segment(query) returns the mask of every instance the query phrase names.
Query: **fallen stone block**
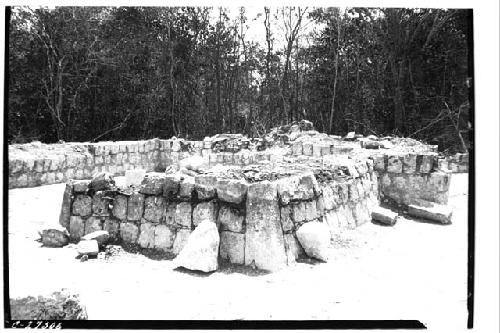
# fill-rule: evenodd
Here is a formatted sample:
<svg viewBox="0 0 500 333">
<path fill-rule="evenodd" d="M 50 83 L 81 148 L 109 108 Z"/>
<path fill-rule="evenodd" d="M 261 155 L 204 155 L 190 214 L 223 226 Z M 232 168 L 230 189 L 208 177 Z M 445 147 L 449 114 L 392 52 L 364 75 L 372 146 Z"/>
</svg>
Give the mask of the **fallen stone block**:
<svg viewBox="0 0 500 333">
<path fill-rule="evenodd" d="M 69 244 L 69 235 L 66 229 L 58 228 L 48 228 L 50 229 L 45 229 L 39 232 L 43 246 L 48 247 L 61 247 L 65 246 Z"/>
<path fill-rule="evenodd" d="M 104 230 L 98 230 L 85 235 L 82 239 L 83 240 L 95 240 L 98 242 L 99 248 L 104 248 L 107 244 L 110 238 L 109 232 Z"/>
<path fill-rule="evenodd" d="M 73 182 L 73 191 L 76 193 L 85 193 L 88 191 L 91 180 L 76 180 L 74 181 Z"/>
<path fill-rule="evenodd" d="M 373 208 L 371 216 L 374 221 L 387 225 L 393 225 L 397 222 L 398 214 L 388 209 L 386 209 L 378 206 Z"/>
<path fill-rule="evenodd" d="M 327 262 L 329 257 L 330 234 L 329 230 L 326 224 L 314 221 L 306 223 L 299 228 L 296 233 L 298 239 L 300 244 L 308 256 L 314 258 Z"/>
<path fill-rule="evenodd" d="M 97 255 L 99 252 L 99 248 L 97 240 L 93 239 L 95 240 L 82 240 L 78 243 L 77 250 L 80 255 Z"/>
<path fill-rule="evenodd" d="M 196 270 L 206 272 L 211 272 L 217 270 L 218 266 L 218 256 L 220 239 L 216 225 L 214 223 L 207 221 L 202 221 L 189 237 L 186 244 L 174 260 L 174 267 L 183 267 L 192 270 Z"/>
<path fill-rule="evenodd" d="M 427 207 L 415 205 L 408 205 L 408 213 L 410 216 L 422 218 L 444 224 L 451 224 L 452 211 L 451 207 L 443 205 L 433 204 L 435 203 L 429 203 L 429 206 Z"/>
</svg>

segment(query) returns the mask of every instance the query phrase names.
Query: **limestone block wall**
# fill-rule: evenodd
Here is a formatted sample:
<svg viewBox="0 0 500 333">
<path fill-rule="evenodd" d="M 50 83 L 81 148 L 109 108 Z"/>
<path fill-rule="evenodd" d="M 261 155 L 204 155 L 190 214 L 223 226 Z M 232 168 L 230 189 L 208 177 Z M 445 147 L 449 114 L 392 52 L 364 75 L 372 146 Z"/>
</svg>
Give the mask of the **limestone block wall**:
<svg viewBox="0 0 500 333">
<path fill-rule="evenodd" d="M 353 177 L 347 177 L 343 180 L 319 179 L 311 172 L 299 174 L 271 182 L 267 181 L 251 183 L 242 180 L 221 178 L 208 174 L 193 177 L 177 174 L 149 173 L 140 187 L 133 189 L 112 189 L 93 193 L 89 188 L 89 181 L 71 181 L 66 184 L 59 223 L 68 229 L 72 241 L 76 242 L 86 234 L 98 230 L 107 230 L 115 242 L 137 244 L 143 248 L 153 248 L 177 255 L 186 243 L 191 232 L 204 219 L 217 224 L 220 236 L 219 258 L 236 264 L 251 265 L 268 270 L 279 269 L 293 262 L 302 255 L 303 251 L 295 235 L 296 230 L 305 223 L 317 221 L 327 224 L 332 237 L 346 229 L 352 229 L 371 220 L 371 208 L 378 204 L 377 188 L 378 184 L 377 176 L 369 162 Z"/>
<path fill-rule="evenodd" d="M 439 159 L 439 169 L 445 171 L 456 173 L 464 173 L 469 172 L 469 153 L 464 154 L 458 153 L 457 154 L 445 158 Z"/>
<path fill-rule="evenodd" d="M 405 205 L 414 204 L 420 204 L 424 201 L 429 201 L 442 204 L 446 204 L 448 200 L 448 193 L 451 174 L 438 170 L 438 155 L 434 153 L 429 153 L 425 154 L 376 155 L 371 157 L 374 162 L 374 169 L 379 173 L 380 181 L 379 189 L 381 197 L 390 199 L 396 203 Z"/>
<path fill-rule="evenodd" d="M 130 141 L 87 143 L 71 143 L 46 145 L 42 144 L 36 145 L 31 144 L 21 145 L 14 145 L 9 147 L 9 188 L 29 187 L 66 182 L 71 179 L 90 179 L 95 172 L 104 171 L 110 172 L 116 175 L 123 175 L 125 170 L 139 168 L 154 171 L 158 166 L 158 161 L 161 152 L 159 139 L 144 141 Z"/>
</svg>

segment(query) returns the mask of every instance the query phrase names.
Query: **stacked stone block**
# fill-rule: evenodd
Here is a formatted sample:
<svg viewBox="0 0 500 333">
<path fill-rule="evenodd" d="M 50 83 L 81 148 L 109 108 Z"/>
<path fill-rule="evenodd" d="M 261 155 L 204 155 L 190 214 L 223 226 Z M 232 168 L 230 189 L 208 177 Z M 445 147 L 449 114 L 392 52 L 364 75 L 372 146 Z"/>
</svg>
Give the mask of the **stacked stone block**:
<svg viewBox="0 0 500 333">
<path fill-rule="evenodd" d="M 248 183 L 243 180 L 221 178 L 207 173 L 192 177 L 176 174 L 148 173 L 139 188 L 123 190 L 89 191 L 89 181 L 71 181 L 66 184 L 59 223 L 68 229 L 72 241 L 76 242 L 86 234 L 98 230 L 107 230 L 115 242 L 136 244 L 143 248 L 154 248 L 177 255 L 184 246 L 191 232 L 204 220 L 216 224 L 220 237 L 219 257 L 235 264 L 250 265 L 267 270 L 275 270 L 290 264 L 304 253 L 297 240 L 296 231 L 301 225 L 314 221 L 326 223 L 332 236 L 344 229 L 352 229 L 368 221 L 373 206 L 377 204 L 376 175 L 364 161 L 364 167 L 356 164 L 356 177 L 348 177 L 341 181 L 333 180 L 319 183 L 312 172 L 303 173 L 271 182 L 267 181 Z"/>
<path fill-rule="evenodd" d="M 371 157 L 373 161 L 375 171 L 378 172 L 380 180 L 380 195 L 402 205 L 419 204 L 423 201 L 428 201 L 442 204 L 446 204 L 448 200 L 448 193 L 451 174 L 440 171 L 438 167 L 438 155 L 435 153 L 427 153 L 425 154 L 376 155 Z"/>
</svg>

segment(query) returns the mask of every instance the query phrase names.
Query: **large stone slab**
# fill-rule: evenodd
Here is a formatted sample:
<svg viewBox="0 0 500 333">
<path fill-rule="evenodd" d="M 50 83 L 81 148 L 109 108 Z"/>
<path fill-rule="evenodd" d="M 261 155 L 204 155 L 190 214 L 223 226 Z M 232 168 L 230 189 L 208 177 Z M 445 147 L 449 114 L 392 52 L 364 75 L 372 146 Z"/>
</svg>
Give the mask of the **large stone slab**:
<svg viewBox="0 0 500 333">
<path fill-rule="evenodd" d="M 176 204 L 175 209 L 175 224 L 183 228 L 187 228 L 189 229 L 191 228 L 192 220 L 192 207 L 190 202 L 181 202 Z M 167 209 L 171 209 L 171 208 L 170 204 Z M 167 224 L 169 224 L 169 221 L 167 221 Z"/>
<path fill-rule="evenodd" d="M 158 223 L 162 222 L 164 218 L 166 206 L 166 202 L 164 197 L 154 196 L 150 196 L 145 199 L 144 219 L 148 220 L 149 222 Z"/>
<path fill-rule="evenodd" d="M 280 199 L 281 203 L 284 205 L 288 204 L 292 201 L 300 201 L 312 199 L 315 194 L 314 188 L 318 188 L 318 184 L 313 174 L 311 173 L 306 173 L 306 174 L 288 177 L 282 179 L 277 182 L 278 186 L 278 192 Z"/>
<path fill-rule="evenodd" d="M 72 206 L 72 214 L 84 217 L 89 216 L 92 214 L 92 200 L 90 196 L 86 195 L 76 195 Z"/>
<path fill-rule="evenodd" d="M 127 219 L 130 221 L 139 221 L 142 217 L 144 208 L 144 204 L 145 198 L 143 194 L 138 193 L 135 193 L 131 194 L 128 200 Z"/>
<path fill-rule="evenodd" d="M 69 226 L 71 213 L 72 208 L 71 203 L 73 192 L 73 186 L 70 182 L 66 184 L 62 200 L 60 213 L 59 218 L 59 224 L 68 230 Z"/>
<path fill-rule="evenodd" d="M 218 198 L 223 201 L 232 203 L 239 204 L 244 201 L 247 191 L 248 185 L 245 181 L 241 180 L 225 179 L 219 179 L 216 184 L 216 189 Z"/>
<path fill-rule="evenodd" d="M 253 262 L 257 268 L 273 271 L 281 269 L 287 265 L 287 257 L 285 251 L 283 232 L 281 226 L 277 190 L 277 184 L 266 181 L 249 185 L 246 206 L 246 222 L 247 228 L 245 246 L 245 265 L 251 265 Z"/>
<path fill-rule="evenodd" d="M 95 240 L 82 240 L 78 243 L 77 248 L 77 250 L 80 255 L 96 255 L 99 253 L 99 249 L 98 242 Z"/>
<path fill-rule="evenodd" d="M 141 223 L 140 228 L 139 239 L 138 237 L 137 243 L 143 248 L 153 248 L 154 246 L 155 228 L 154 224 L 150 223 Z"/>
<path fill-rule="evenodd" d="M 70 240 L 74 242 L 79 241 L 85 234 L 85 219 L 79 216 L 71 216 L 70 219 L 69 226 Z"/>
<path fill-rule="evenodd" d="M 433 221 L 443 224 L 451 224 L 452 210 L 450 206 L 441 205 L 429 203 L 427 207 L 414 205 L 408 205 L 408 214 L 412 216 L 422 218 Z"/>
<path fill-rule="evenodd" d="M 195 191 L 199 200 L 209 200 L 215 197 L 216 193 L 216 189 L 217 179 L 214 175 L 200 175 L 195 177 Z"/>
<path fill-rule="evenodd" d="M 139 233 L 139 227 L 134 223 L 130 222 L 120 223 L 120 235 L 123 242 L 128 243 L 136 243 Z"/>
<path fill-rule="evenodd" d="M 127 205 L 128 197 L 120 194 L 115 196 L 113 203 L 112 215 L 118 219 L 123 221 L 127 219 L 127 215 L 128 203 Z"/>
<path fill-rule="evenodd" d="M 220 234 L 220 248 L 219 253 L 221 258 L 235 264 L 244 264 L 245 238 L 245 234 L 232 232 L 228 231 L 222 231 Z"/>
<path fill-rule="evenodd" d="M 244 215 L 236 209 L 230 206 L 222 205 L 219 211 L 218 218 L 218 223 L 221 227 L 221 230 L 235 232 L 239 233 L 243 231 Z"/>
<path fill-rule="evenodd" d="M 163 193 L 166 180 L 166 175 L 162 173 L 147 173 L 144 177 L 141 183 L 139 192 L 148 195 L 160 195 Z"/>
<path fill-rule="evenodd" d="M 218 258 L 220 238 L 215 223 L 207 221 L 202 221 L 195 229 L 188 238 L 187 242 L 174 261 L 174 267 L 183 267 L 192 270 L 207 272 L 211 272 L 217 270 L 218 266 Z"/>
<path fill-rule="evenodd" d="M 388 209 L 378 206 L 373 208 L 373 210 L 371 214 L 373 220 L 379 223 L 387 225 L 394 225 L 397 221 L 398 215 L 399 214 Z"/>
<path fill-rule="evenodd" d="M 301 246 L 305 251 L 308 256 L 324 261 L 328 261 L 329 257 L 330 235 L 329 229 L 326 224 L 314 221 L 303 224 L 297 231 L 296 234 Z"/>
<path fill-rule="evenodd" d="M 172 248 L 174 242 L 175 234 L 168 226 L 160 224 L 161 225 L 156 225 L 154 232 L 154 248 L 159 249 L 167 250 Z"/>
</svg>

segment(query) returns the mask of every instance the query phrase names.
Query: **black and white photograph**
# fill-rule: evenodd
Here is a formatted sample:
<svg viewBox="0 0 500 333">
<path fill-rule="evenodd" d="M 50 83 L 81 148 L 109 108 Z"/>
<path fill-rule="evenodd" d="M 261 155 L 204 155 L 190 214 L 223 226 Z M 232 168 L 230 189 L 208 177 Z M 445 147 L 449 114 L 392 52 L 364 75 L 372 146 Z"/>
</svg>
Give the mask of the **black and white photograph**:
<svg viewBox="0 0 500 333">
<path fill-rule="evenodd" d="M 413 4 L 362 7 L 347 3 L 255 4 L 192 4 L 68 5 L 13 5 L 4 7 L 3 246 L 4 328 L 197 329 L 430 329 L 439 332 L 457 332 L 498 326 L 498 268 L 498 142 L 498 129 L 478 129 L 477 122 L 498 121 L 498 91 L 484 91 L 484 51 L 496 54 L 495 86 L 498 90 L 498 3 L 491 37 L 497 37 L 490 50 L 476 48 L 484 42 L 476 39 L 485 11 L 463 1 L 458 7 L 436 3 L 432 7 Z M 488 173 L 495 173 L 491 189 L 475 188 Z M 490 149 L 494 162 L 476 162 L 478 152 Z M 483 290 L 496 279 L 496 294 Z M 485 223 L 496 232 L 483 239 Z M 484 105 L 484 94 L 494 98 L 494 104 Z M 477 282 L 488 274 L 488 285 Z"/>
</svg>

